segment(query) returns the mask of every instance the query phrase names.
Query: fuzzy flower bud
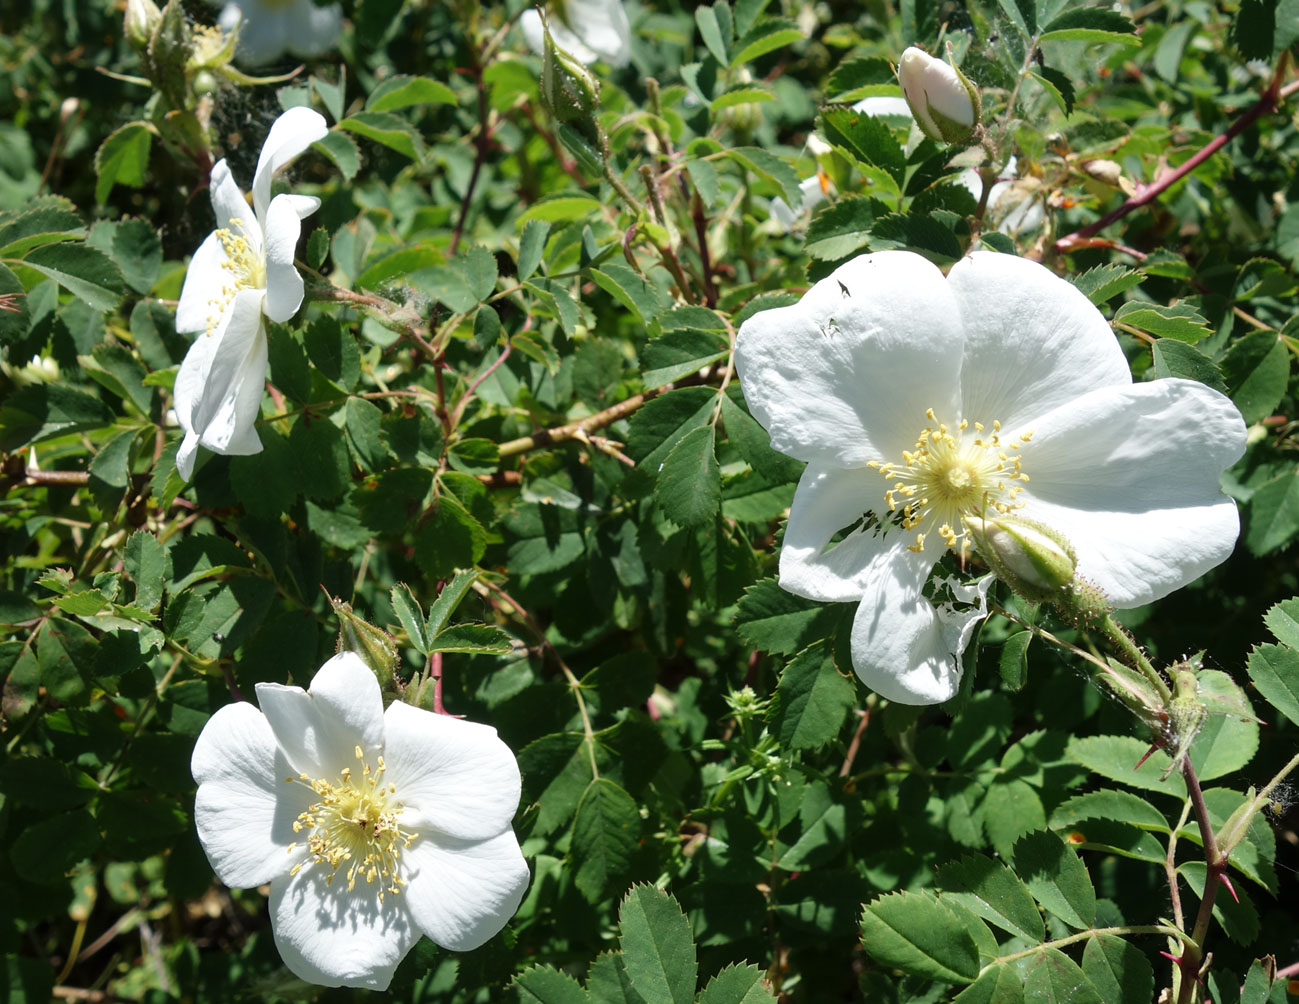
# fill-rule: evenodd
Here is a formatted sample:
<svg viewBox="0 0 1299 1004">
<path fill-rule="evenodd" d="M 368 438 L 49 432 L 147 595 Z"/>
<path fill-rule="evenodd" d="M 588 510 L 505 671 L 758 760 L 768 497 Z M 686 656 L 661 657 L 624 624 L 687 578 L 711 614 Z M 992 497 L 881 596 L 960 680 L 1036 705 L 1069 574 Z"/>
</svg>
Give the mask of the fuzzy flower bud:
<svg viewBox="0 0 1299 1004">
<path fill-rule="evenodd" d="M 591 121 L 599 106 L 599 83 L 580 61 L 556 43 L 543 16 L 544 44 L 541 87 L 542 102 L 557 122 L 565 123 L 581 120 Z"/>
<path fill-rule="evenodd" d="M 1037 602 L 1055 598 L 1074 581 L 1076 558 L 1072 547 L 1062 536 L 1043 524 L 1021 518 L 1004 516 L 990 519 L 968 516 L 964 522 L 979 553 L 999 578 L 1028 599 Z"/>
<path fill-rule="evenodd" d="M 903 52 L 898 69 L 899 82 L 905 99 L 919 128 L 928 137 L 939 142 L 957 145 L 968 143 L 980 121 L 981 98 L 977 87 L 956 68 L 913 46 Z"/>
<path fill-rule="evenodd" d="M 390 695 L 398 686 L 396 671 L 400 664 L 400 657 L 397 645 L 391 635 L 366 621 L 353 612 L 351 605 L 330 596 L 330 602 L 339 621 L 339 634 L 336 645 L 336 652 L 354 652 L 375 675 L 385 695 Z"/>
<path fill-rule="evenodd" d="M 155 28 L 163 16 L 160 8 L 151 0 L 127 0 L 124 22 L 124 33 L 130 44 L 138 50 L 143 51 L 147 49 Z"/>
</svg>

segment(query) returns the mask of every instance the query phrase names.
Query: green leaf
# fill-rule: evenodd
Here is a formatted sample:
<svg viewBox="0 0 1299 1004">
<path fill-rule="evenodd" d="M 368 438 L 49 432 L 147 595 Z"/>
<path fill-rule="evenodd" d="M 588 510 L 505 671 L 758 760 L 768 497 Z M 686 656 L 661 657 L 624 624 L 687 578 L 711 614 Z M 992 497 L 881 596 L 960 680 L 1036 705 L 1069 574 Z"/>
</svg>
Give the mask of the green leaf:
<svg viewBox="0 0 1299 1004">
<path fill-rule="evenodd" d="M 435 639 L 446 627 L 451 616 L 464 598 L 471 590 L 478 577 L 478 570 L 470 568 L 456 571 L 453 578 L 444 585 L 430 609 L 427 627 L 427 637 Z"/>
<path fill-rule="evenodd" d="M 776 867 L 791 872 L 807 871 L 825 864 L 842 850 L 850 834 L 857 831 L 859 817 L 858 802 L 849 795 L 848 801 L 836 800 L 828 785 L 822 782 L 807 785 L 799 803 L 799 820 L 801 831 L 797 839 L 776 862 Z"/>
<path fill-rule="evenodd" d="M 930 214 L 894 213 L 883 216 L 877 220 L 872 230 L 871 245 L 874 250 L 898 248 L 913 250 L 940 264 L 947 264 L 960 258 L 962 253 L 960 243 L 954 232 Z"/>
<path fill-rule="evenodd" d="M 456 497 L 448 492 L 443 492 L 429 509 L 428 517 L 417 532 L 415 544 L 415 559 L 426 575 L 435 580 L 448 578 L 458 569 L 472 566 L 483 557 L 486 547 L 486 532 L 482 526 Z"/>
<path fill-rule="evenodd" d="M 421 104 L 456 104 L 457 100 L 454 92 L 444 84 L 429 77 L 404 75 L 389 77 L 375 86 L 366 103 L 366 110 L 373 112 L 386 112 Z"/>
<path fill-rule="evenodd" d="M 168 563 L 167 553 L 154 535 L 145 530 L 137 530 L 128 540 L 124 556 L 124 568 L 135 584 L 134 606 L 145 611 L 153 611 L 162 599 L 163 585 Z"/>
<path fill-rule="evenodd" d="M 1033 956 L 1024 975 L 1025 1000 L 1040 1004 L 1107 1004 L 1076 963 L 1058 949 L 1050 948 Z"/>
<path fill-rule="evenodd" d="M 775 101 L 776 97 L 768 89 L 751 84 L 732 87 L 712 101 L 709 106 L 711 111 L 715 113 L 731 107 L 746 104 L 755 104 Z"/>
<path fill-rule="evenodd" d="M 1185 786 L 1179 774 L 1175 772 L 1165 780 L 1159 780 L 1169 761 L 1168 756 L 1158 752 L 1152 754 L 1138 769 L 1137 764 L 1149 750 L 1149 744 L 1131 736 L 1095 736 L 1070 739 L 1066 754 L 1072 759 L 1104 777 L 1130 787 L 1157 792 L 1179 798 L 1185 798 Z"/>
<path fill-rule="evenodd" d="M 21 257 L 34 248 L 46 244 L 82 239 L 87 235 L 85 225 L 70 203 L 61 199 L 54 199 L 48 204 L 39 205 L 17 215 L 7 214 L 0 216 L 0 257 Z"/>
<path fill-rule="evenodd" d="M 1092 268 L 1081 274 L 1070 277 L 1070 281 L 1087 296 L 1093 304 L 1103 304 L 1120 293 L 1141 283 L 1146 279 L 1146 275 L 1142 272 L 1114 264 L 1104 264 Z"/>
<path fill-rule="evenodd" d="M 585 554 L 586 546 L 583 536 L 578 530 L 574 511 L 553 505 L 528 503 L 520 505 L 505 517 L 504 526 L 515 539 L 509 549 L 510 564 L 525 574 L 539 574 L 563 569 L 580 559 Z"/>
<path fill-rule="evenodd" d="M 1067 75 L 1049 66 L 1041 65 L 1035 70 L 1030 70 L 1030 75 L 1041 83 L 1047 92 L 1056 102 L 1066 115 L 1072 114 L 1075 105 L 1076 93 L 1072 82 Z"/>
<path fill-rule="evenodd" d="M 1249 655 L 1247 667 L 1251 681 L 1266 700 L 1292 722 L 1299 724 L 1299 651 L 1278 645 L 1264 644 L 1254 648 Z M 1274 606 L 1268 616 L 1279 609 Z"/>
<path fill-rule="evenodd" d="M 591 272 L 591 278 L 603 289 L 634 314 L 642 326 L 647 329 L 656 322 L 664 307 L 658 289 L 644 277 L 625 265 L 617 263 L 608 263 Z"/>
<path fill-rule="evenodd" d="M 577 866 L 573 882 L 589 903 L 596 904 L 603 900 L 607 891 L 627 875 L 640 837 L 641 823 L 638 805 L 625 790 L 606 778 L 594 778 L 586 789 L 578 806 L 573 828 L 571 848 Z"/>
<path fill-rule="evenodd" d="M 775 1000 L 764 979 L 764 972 L 752 964 L 731 964 L 724 968 L 708 982 L 698 1000 L 698 1004 L 774 1004 Z"/>
<path fill-rule="evenodd" d="M 1260 919 L 1257 911 L 1243 887 L 1237 887 L 1238 902 L 1221 888 L 1215 898 L 1212 911 L 1214 918 L 1221 924 L 1228 937 L 1240 945 L 1249 945 L 1257 939 L 1260 931 Z M 1207 873 L 1205 861 L 1187 861 L 1178 866 L 1178 872 L 1186 881 L 1194 895 L 1202 899 Z"/>
<path fill-rule="evenodd" d="M 518 277 L 519 281 L 526 280 L 536 271 L 542 259 L 550 224 L 546 220 L 532 219 L 525 224 L 521 235 L 517 263 Z"/>
<path fill-rule="evenodd" d="M 956 901 L 979 916 L 1012 934 L 1027 939 L 1031 945 L 1042 941 L 1046 933 L 1041 916 L 1028 889 L 1020 879 L 1004 865 L 981 855 L 970 855 L 939 867 L 936 877 L 944 901 Z"/>
<path fill-rule="evenodd" d="M 828 142 L 846 152 L 852 157 L 882 170 L 900 184 L 906 169 L 906 153 L 891 129 L 883 120 L 845 106 L 831 106 L 821 113 L 821 123 Z"/>
<path fill-rule="evenodd" d="M 982 808 L 985 828 L 992 846 L 1004 857 L 1010 858 L 1016 840 L 1024 834 L 1046 825 L 1045 811 L 1036 790 L 1020 778 L 996 778 L 988 788 Z"/>
<path fill-rule="evenodd" d="M 93 855 L 100 845 L 100 831 L 95 819 L 85 809 L 76 809 L 34 822 L 17 835 L 10 849 L 10 857 L 14 866 L 27 881 L 42 884 L 59 884 L 78 862 Z"/>
<path fill-rule="evenodd" d="M 1252 553 L 1261 556 L 1282 547 L 1299 535 L 1299 471 L 1290 470 L 1260 486 L 1254 493 L 1250 501 L 1248 522 L 1244 541 Z"/>
<path fill-rule="evenodd" d="M 1114 935 L 1098 934 L 1086 942 L 1083 953 L 1082 970 L 1105 1004 L 1149 1004 L 1153 997 L 1154 971 L 1144 953 L 1130 942 Z"/>
<path fill-rule="evenodd" d="M 1070 6 L 1046 24 L 1040 37 L 1040 41 L 1082 41 L 1099 44 L 1116 43 L 1139 46 L 1142 40 L 1135 34 L 1135 26 L 1126 16 L 1106 7 L 1080 6 Z"/>
<path fill-rule="evenodd" d="M 729 344 L 725 336 L 713 332 L 683 329 L 666 332 L 646 345 L 642 353 L 642 361 L 645 368 L 643 379 L 645 389 L 655 389 L 694 373 L 729 354 Z"/>
<path fill-rule="evenodd" d="M 735 45 L 736 52 L 731 61 L 731 68 L 740 66 L 784 46 L 806 39 L 806 35 L 794 22 L 786 18 L 767 18 L 755 25 Z"/>
<path fill-rule="evenodd" d="M 761 476 L 777 483 L 795 481 L 801 476 L 804 466 L 802 462 L 778 452 L 771 447 L 768 432 L 727 394 L 722 396 L 722 417 L 728 439 L 739 451 L 744 460 Z"/>
<path fill-rule="evenodd" d="M 655 475 L 663 461 L 685 434 L 709 421 L 716 401 L 716 390 L 704 387 L 691 387 L 673 390 L 646 403 L 630 420 L 626 451 L 631 458 L 637 460 L 639 468 Z"/>
<path fill-rule="evenodd" d="M 1233 772 L 1247 765 L 1257 751 L 1259 742 L 1259 725 L 1252 718 L 1252 710 L 1245 701 L 1245 713 L 1251 717 L 1247 720 L 1232 714 L 1209 714 L 1192 746 L 1190 757 L 1201 780 L 1211 780 Z M 1202 677 L 1217 671 L 1202 671 Z"/>
<path fill-rule="evenodd" d="M 715 452 L 715 427 L 711 424 L 705 424 L 689 431 L 680 439 L 663 461 L 654 490 L 654 497 L 669 519 L 680 526 L 691 528 L 704 525 L 714 518 L 720 506 L 720 471 Z"/>
<path fill-rule="evenodd" d="M 353 138 L 336 127 L 313 145 L 325 154 L 339 170 L 345 181 L 351 181 L 359 171 L 361 158 L 359 146 Z"/>
<path fill-rule="evenodd" d="M 1090 927 L 1095 915 L 1095 892 L 1085 867 L 1075 852 L 1060 837 L 1048 830 L 1038 830 L 1020 838 L 1014 846 L 1014 863 L 1016 872 L 1023 878 L 1032 894 L 1044 908 L 1074 928 L 1083 929 Z"/>
<path fill-rule="evenodd" d="M 1061 829 L 1081 821 L 1091 819 L 1112 821 L 1164 833 L 1170 832 L 1169 823 L 1161 811 L 1141 797 L 1131 793 L 1113 789 L 1104 789 L 1073 797 L 1060 804 L 1053 812 L 1050 825 L 1054 829 Z"/>
<path fill-rule="evenodd" d="M 1158 378 L 1179 377 L 1196 380 L 1222 393 L 1226 394 L 1226 387 L 1218 367 L 1206 356 L 1193 346 L 1182 341 L 1171 338 L 1160 338 L 1153 344 L 1154 374 Z"/>
<path fill-rule="evenodd" d="M 363 111 L 345 118 L 335 128 L 354 133 L 394 150 L 415 161 L 422 160 L 424 149 L 423 140 L 410 124 L 398 117 L 385 112 Z"/>
<path fill-rule="evenodd" d="M 556 193 L 533 202 L 518 220 L 524 223 L 535 220 L 550 223 L 590 218 L 601 211 L 602 205 L 597 199 L 585 193 Z"/>
<path fill-rule="evenodd" d="M 883 966 L 945 983 L 972 983 L 980 973 L 980 956 L 971 935 L 949 908 L 929 896 L 908 891 L 882 896 L 864 906 L 861 922 L 863 947 Z"/>
<path fill-rule="evenodd" d="M 487 247 L 480 245 L 474 245 L 465 253 L 465 271 L 471 293 L 480 301 L 487 299 L 492 293 L 496 285 L 498 274 L 496 259 Z"/>
<path fill-rule="evenodd" d="M 768 151 L 757 147 L 740 147 L 726 150 L 726 156 L 753 171 L 781 190 L 780 194 L 791 207 L 801 204 L 802 198 L 799 175 L 787 161 Z"/>
<path fill-rule="evenodd" d="M 418 601 L 409 587 L 404 583 L 399 582 L 390 590 L 390 597 L 393 608 L 411 644 L 424 655 L 431 651 L 423 613 Z"/>
<path fill-rule="evenodd" d="M 98 398 L 71 387 L 58 384 L 38 384 L 22 388 L 10 394 L 0 407 L 0 449 L 11 450 L 26 444 L 69 433 L 100 428 L 112 423 L 112 414 Z"/>
<path fill-rule="evenodd" d="M 1279 602 L 1270 607 L 1264 618 L 1264 622 L 1276 638 L 1283 644 L 1299 650 L 1299 596 Z"/>
<path fill-rule="evenodd" d="M 445 628 L 429 644 L 429 652 L 462 653 L 477 655 L 506 655 L 513 651 L 514 647 L 512 637 L 502 629 L 494 625 L 462 623 Z"/>
<path fill-rule="evenodd" d="M 27 296 L 22 284 L 10 269 L 0 263 L 0 304 L 4 305 L 0 310 L 0 349 L 19 341 L 27 336 L 30 324 Z"/>
<path fill-rule="evenodd" d="M 44 245 L 31 251 L 22 263 L 50 278 L 98 311 L 107 311 L 115 308 L 121 299 L 123 280 L 121 273 L 110 257 L 95 248 L 82 243 Z"/>
<path fill-rule="evenodd" d="M 651 885 L 634 885 L 622 902 L 619 910 L 623 963 L 632 986 L 646 1001 L 655 1004 L 690 1004 L 694 1001 L 697 976 L 696 951 L 689 923 L 675 899 Z"/>
<path fill-rule="evenodd" d="M 611 339 L 593 338 L 582 343 L 574 354 L 572 363 L 573 387 L 575 394 L 594 411 L 610 403 L 610 394 L 618 384 L 623 372 L 624 356 L 619 346 Z"/>
<path fill-rule="evenodd" d="M 500 464 L 499 448 L 495 442 L 486 438 L 473 437 L 459 440 L 451 445 L 448 450 L 448 460 L 454 469 L 472 475 L 493 472 Z"/>
<path fill-rule="evenodd" d="M 686 161 L 685 166 L 693 185 L 705 207 L 711 209 L 716 203 L 720 194 L 720 184 L 716 168 L 709 161 L 698 159 L 691 159 Z"/>
<path fill-rule="evenodd" d="M 146 123 L 137 121 L 121 126 L 107 137 L 97 150 L 94 160 L 97 179 L 95 190 L 95 201 L 101 204 L 105 202 L 115 186 L 119 184 L 134 188 L 140 188 L 144 185 L 154 130 Z"/>
<path fill-rule="evenodd" d="M 1027 678 L 1027 651 L 1033 639 L 1033 632 L 1023 629 L 1010 635 L 1003 644 L 999 660 L 999 672 L 1003 680 L 1010 689 L 1016 691 L 1022 688 Z"/>
<path fill-rule="evenodd" d="M 783 746 L 799 749 L 817 749 L 836 737 L 856 699 L 856 684 L 838 672 L 824 643 L 817 643 L 802 651 L 787 665 L 782 673 L 768 717 L 774 731 Z"/>
<path fill-rule="evenodd" d="M 513 986 L 517 992 L 520 1004 L 588 1004 L 590 997 L 577 981 L 567 974 L 547 966 L 534 966 L 516 975 Z"/>
<path fill-rule="evenodd" d="M 953 1004 L 1023 1004 L 1024 998 L 1022 980 L 1011 965 L 997 964 L 986 969 L 976 982 L 964 990 L 953 999 Z"/>
<path fill-rule="evenodd" d="M 805 245 L 807 253 L 818 260 L 833 261 L 840 259 L 869 244 L 871 239 L 871 229 L 877 219 L 889 214 L 889 208 L 878 199 L 860 195 L 847 195 L 816 210 L 807 231 Z"/>
<path fill-rule="evenodd" d="M 739 602 L 734 623 L 739 635 L 747 644 L 766 652 L 779 655 L 792 655 L 829 634 L 837 618 L 837 610 L 832 606 L 799 597 L 782 589 L 775 578 L 766 578 L 750 586 Z"/>
<path fill-rule="evenodd" d="M 1168 306 L 1137 301 L 1130 301 L 1120 306 L 1114 317 L 1114 324 L 1121 323 L 1159 337 L 1192 344 L 1199 341 L 1212 333 L 1205 318 L 1191 305 L 1183 304 Z"/>
<path fill-rule="evenodd" d="M 1290 355 L 1285 345 L 1274 331 L 1253 331 L 1234 342 L 1223 357 L 1220 365 L 1229 396 L 1239 409 L 1247 426 L 1270 416 L 1280 403 L 1286 391 L 1290 373 Z"/>
<path fill-rule="evenodd" d="M 1275 977 L 1275 965 L 1256 959 L 1250 967 L 1241 991 L 1240 1004 L 1266 1004 L 1270 996 Z M 1287 997 L 1292 996 L 1287 991 Z"/>
<path fill-rule="evenodd" d="M 119 222 L 114 229 L 111 246 L 111 255 L 129 286 L 139 293 L 147 293 L 156 279 L 163 257 L 162 245 L 157 232 L 152 225 L 142 219 L 126 219 Z"/>
<path fill-rule="evenodd" d="M 731 40 L 732 27 L 729 9 L 724 0 L 713 6 L 699 6 L 695 8 L 695 19 L 706 47 L 721 66 L 730 66 L 728 45 Z"/>
</svg>

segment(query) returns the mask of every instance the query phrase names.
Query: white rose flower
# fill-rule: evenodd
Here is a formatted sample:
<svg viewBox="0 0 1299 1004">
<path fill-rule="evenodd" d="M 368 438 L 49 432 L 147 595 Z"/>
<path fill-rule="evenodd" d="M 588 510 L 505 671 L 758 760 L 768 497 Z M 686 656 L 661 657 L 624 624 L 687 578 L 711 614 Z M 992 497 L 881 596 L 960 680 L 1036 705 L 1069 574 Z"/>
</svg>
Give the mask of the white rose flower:
<svg viewBox="0 0 1299 1004">
<path fill-rule="evenodd" d="M 320 985 L 386 989 L 399 962 L 424 933 L 447 950 L 469 951 L 493 937 L 516 911 L 530 875 L 510 825 L 520 797 L 520 775 L 514 755 L 491 728 L 393 702 L 385 713 L 378 680 L 354 652 L 334 656 L 315 675 L 310 690 L 268 683 L 255 686 L 261 710 L 241 701 L 218 710 L 196 741 L 191 768 L 198 787 L 194 816 L 199 836 L 218 878 L 233 888 L 270 884 L 270 915 L 277 947 L 288 968 L 301 979 Z"/>
<path fill-rule="evenodd" d="M 340 5 L 318 6 L 310 0 L 233 0 L 223 7 L 217 22 L 226 32 L 239 30 L 236 58 L 239 62 L 252 66 L 261 65 L 277 58 L 285 51 L 298 58 L 306 59 L 322 55 L 334 48 L 342 28 L 342 11 Z"/>
<path fill-rule="evenodd" d="M 301 305 L 305 286 L 293 263 L 302 220 L 314 212 L 321 202 L 315 197 L 283 194 L 270 199 L 272 176 L 328 131 L 322 115 L 301 106 L 285 112 L 272 125 L 261 152 L 254 177 L 252 208 L 234 181 L 224 158 L 211 169 L 210 191 L 217 227 L 195 252 L 186 275 L 176 314 L 177 332 L 199 332 L 180 367 L 174 388 L 175 412 L 185 435 L 177 455 L 177 470 L 186 481 L 191 478 L 198 445 L 221 454 L 248 455 L 263 449 L 253 424 L 259 415 L 267 365 L 267 345 L 262 315 L 280 323 L 291 318 Z"/>
<path fill-rule="evenodd" d="M 631 36 L 630 23 L 621 0 L 550 0 L 547 17 L 551 35 L 555 44 L 580 61 L 589 64 L 601 59 L 616 69 L 629 64 Z M 538 55 L 544 54 L 544 31 L 541 16 L 536 9 L 528 9 L 520 16 L 520 26 L 529 45 Z"/>
<path fill-rule="evenodd" d="M 962 651 L 983 608 L 980 590 L 970 586 L 930 598 L 924 593 L 933 566 L 948 549 L 968 553 L 966 518 L 1012 514 L 1051 528 L 1073 545 L 1078 575 L 1099 587 L 1120 609 L 1147 604 L 1197 577 L 1229 556 L 1239 531 L 1236 507 L 1219 489 L 1219 474 L 1243 453 L 1246 427 L 1230 400 L 1198 382 L 1168 378 L 1133 385 L 1129 367 L 1107 322 L 1080 291 L 1039 264 L 1009 255 L 979 251 L 954 265 L 947 276 L 919 254 L 887 251 L 856 257 L 813 286 L 798 304 L 757 313 L 739 331 L 735 363 L 750 409 L 771 435 L 772 447 L 808 463 L 793 500 L 780 556 L 780 584 L 790 592 L 819 601 L 859 603 L 852 635 L 853 667 L 864 682 L 888 700 L 911 704 L 942 703 L 958 691 Z M 978 605 L 961 610 L 950 599 Z"/>
</svg>

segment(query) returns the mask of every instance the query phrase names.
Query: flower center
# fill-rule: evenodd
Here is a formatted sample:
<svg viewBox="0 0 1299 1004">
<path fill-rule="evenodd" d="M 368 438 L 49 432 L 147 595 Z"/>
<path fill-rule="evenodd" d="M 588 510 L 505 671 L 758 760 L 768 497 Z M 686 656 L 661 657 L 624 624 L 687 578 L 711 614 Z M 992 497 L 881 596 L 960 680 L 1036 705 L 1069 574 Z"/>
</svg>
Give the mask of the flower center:
<svg viewBox="0 0 1299 1004">
<path fill-rule="evenodd" d="M 1019 437 L 1020 442 L 1003 443 L 1000 422 L 994 420 L 990 431 L 981 423 L 962 420 L 953 428 L 937 421 L 933 408 L 925 412 L 930 424 L 921 430 L 913 450 L 902 452 L 902 463 L 871 461 L 869 466 L 878 470 L 891 485 L 884 493 L 884 502 L 905 531 L 918 531 L 910 550 L 922 553 L 927 535 L 937 533 L 946 546 L 965 553 L 971 545 L 961 520 L 967 515 L 980 515 L 990 510 L 1004 515 L 1023 506 L 1017 499 L 1029 477 L 1021 471 L 1022 462 L 1016 451 L 1033 436 L 1031 431 Z"/>
<path fill-rule="evenodd" d="M 383 781 L 385 765 L 381 755 L 373 769 L 358 745 L 355 750 L 359 773 L 348 766 L 334 781 L 310 778 L 307 774 L 286 778 L 286 782 L 303 784 L 315 792 L 319 799 L 298 816 L 293 825 L 294 833 L 307 832 L 306 847 L 308 858 L 295 865 L 290 873 L 295 875 L 308 864 L 323 864 L 329 868 L 328 885 L 343 868 L 349 892 L 354 889 L 359 878 L 377 887 L 378 901 L 382 903 L 386 893 L 398 894 L 404 882 L 398 875 L 401 852 L 417 838 L 418 834 L 403 830 L 397 822 L 404 806 L 397 797 L 395 785 Z M 291 854 L 301 845 L 295 842 L 288 849 Z"/>
<path fill-rule="evenodd" d="M 221 268 L 227 273 L 220 295 L 212 300 L 213 313 L 209 322 L 208 334 L 215 329 L 238 292 L 245 289 L 261 289 L 266 287 L 266 276 L 265 261 L 260 254 L 254 252 L 245 235 L 230 228 L 219 228 L 214 232 L 226 255 L 226 260 L 221 263 Z M 229 220 L 230 227 L 243 229 L 242 219 L 233 218 Z"/>
</svg>

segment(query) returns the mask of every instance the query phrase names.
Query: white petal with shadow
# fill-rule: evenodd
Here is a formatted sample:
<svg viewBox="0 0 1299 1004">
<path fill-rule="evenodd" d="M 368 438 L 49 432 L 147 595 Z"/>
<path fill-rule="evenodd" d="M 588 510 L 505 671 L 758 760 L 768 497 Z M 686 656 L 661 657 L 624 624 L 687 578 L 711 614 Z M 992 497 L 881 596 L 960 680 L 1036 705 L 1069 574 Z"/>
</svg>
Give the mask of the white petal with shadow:
<svg viewBox="0 0 1299 1004">
<path fill-rule="evenodd" d="M 921 256 L 909 252 L 888 251 L 856 257 L 813 286 L 797 304 L 763 311 L 744 321 L 737 339 L 735 363 L 751 412 L 770 433 L 773 448 L 797 458 L 851 469 L 881 457 L 899 459 L 926 423 L 926 409 L 953 416 L 959 408 L 959 376 L 963 340 L 960 311 L 941 271 Z"/>
<path fill-rule="evenodd" d="M 309 804 L 312 792 L 284 781 L 292 772 L 264 716 L 250 704 L 241 702 L 222 707 L 209 721 L 196 742 L 190 769 L 198 785 L 194 816 L 197 832 L 211 865 L 221 881 L 234 888 L 256 887 L 288 871 L 297 859 L 290 856 L 287 849 L 295 839 L 291 824 Z"/>
<path fill-rule="evenodd" d="M 479 840 L 495 836 L 508 829 L 518 806 L 521 786 L 519 769 L 513 753 L 489 726 L 439 715 L 396 701 L 385 711 L 385 779 L 393 785 L 404 806 L 401 827 L 425 835 L 431 829 L 456 839 Z"/>
<path fill-rule="evenodd" d="M 321 203 L 316 197 L 283 194 L 275 197 L 268 208 L 266 222 L 266 281 L 267 293 L 263 311 L 273 321 L 284 323 L 295 314 L 302 303 L 304 292 L 304 283 L 294 264 L 296 249 L 301 230 L 301 220 L 315 211 Z"/>
<path fill-rule="evenodd" d="M 513 832 L 509 830 L 486 841 L 459 841 L 422 835 L 402 854 L 410 885 L 403 892 L 417 924 L 435 943 L 454 951 L 469 951 L 480 946 L 500 931 L 517 910 L 529 883 L 530 875 Z"/>
<path fill-rule="evenodd" d="M 281 114 L 272 125 L 263 146 L 254 177 L 253 200 L 258 220 L 265 220 L 270 200 L 271 187 L 274 174 L 329 132 L 324 117 L 310 108 L 294 107 Z"/>
<path fill-rule="evenodd" d="M 281 876 L 271 883 L 269 902 L 276 947 L 286 965 L 299 978 L 324 987 L 344 986 L 386 990 L 400 961 L 421 936 L 413 920 L 404 894 L 387 894 L 380 904 L 375 886 L 359 882 L 351 893 L 342 874 L 327 884 L 328 869 L 310 863 L 295 876 Z"/>
</svg>

